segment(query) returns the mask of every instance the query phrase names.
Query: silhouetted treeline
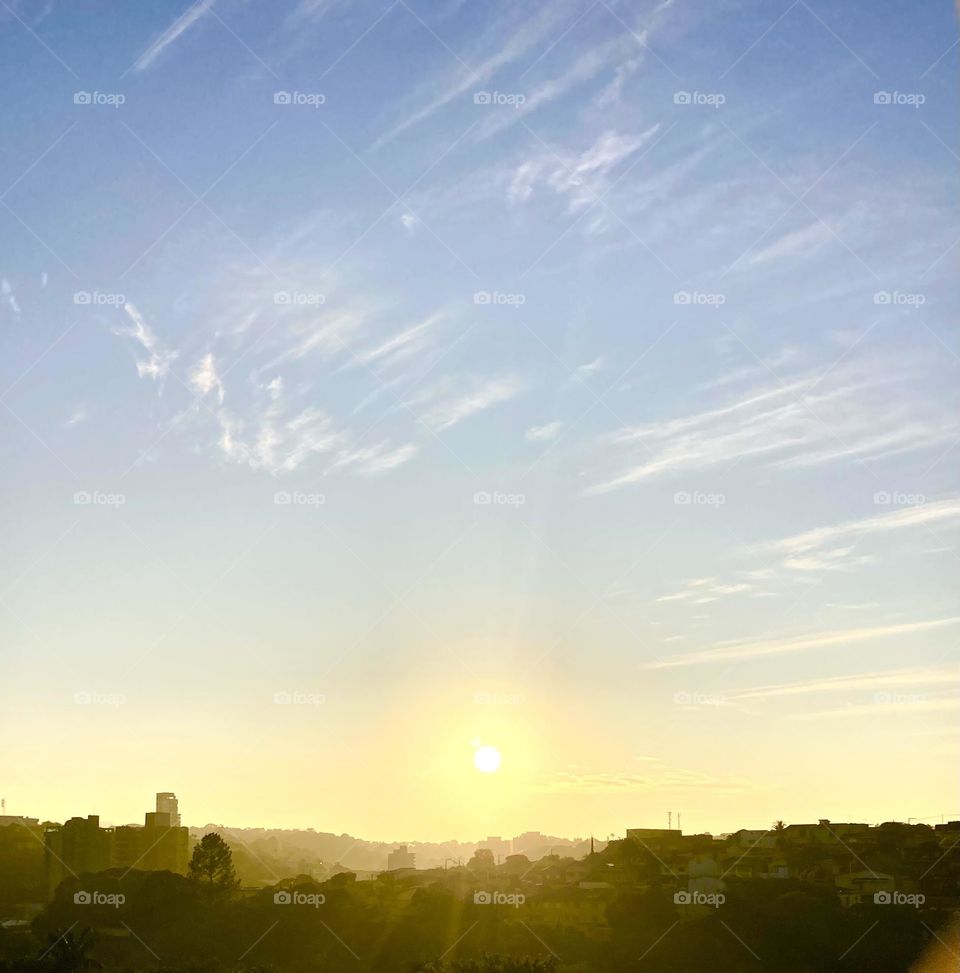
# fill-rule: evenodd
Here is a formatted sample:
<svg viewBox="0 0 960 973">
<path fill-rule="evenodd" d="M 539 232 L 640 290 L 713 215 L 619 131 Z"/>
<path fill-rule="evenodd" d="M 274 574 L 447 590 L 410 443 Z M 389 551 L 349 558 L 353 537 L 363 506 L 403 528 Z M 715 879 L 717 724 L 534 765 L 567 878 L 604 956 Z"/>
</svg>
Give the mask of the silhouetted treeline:
<svg viewBox="0 0 960 973">
<path fill-rule="evenodd" d="M 726 878 L 723 901 L 714 906 L 679 907 L 658 857 L 631 841 L 617 842 L 583 861 L 554 858 L 532 863 L 519 855 L 498 866 L 490 854 L 478 852 L 465 868 L 383 875 L 365 882 L 346 872 L 321 883 L 303 875 L 262 889 L 239 889 L 228 846 L 215 834 L 195 848 L 189 876 L 118 869 L 66 879 L 29 926 L 0 929 L 0 973 L 66 973 L 101 969 L 107 973 L 344 973 L 580 973 L 738 971 L 793 973 L 905 973 L 948 922 L 956 905 L 842 904 L 832 885 L 797 879 Z"/>
</svg>

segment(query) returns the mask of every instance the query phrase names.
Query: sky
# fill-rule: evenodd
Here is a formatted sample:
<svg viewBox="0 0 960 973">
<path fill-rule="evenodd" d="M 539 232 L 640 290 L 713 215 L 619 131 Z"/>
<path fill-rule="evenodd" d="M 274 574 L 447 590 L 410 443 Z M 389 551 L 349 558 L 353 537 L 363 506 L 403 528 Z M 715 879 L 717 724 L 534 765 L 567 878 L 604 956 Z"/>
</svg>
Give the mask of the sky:
<svg viewBox="0 0 960 973">
<path fill-rule="evenodd" d="M 94 813 L 110 824 L 141 820 L 158 790 L 176 791 L 185 823 L 322 829 L 384 840 L 468 839 L 533 830 L 573 837 L 665 825 L 672 810 L 686 833 L 768 827 L 771 821 L 956 819 L 960 353 L 952 278 L 958 252 L 956 28 L 947 3 L 561 0 L 540 4 L 451 0 L 150 0 L 126 5 L 5 0 L 0 5 L 0 335 L 5 467 L 0 506 L 0 791 L 9 812 L 55 820 Z M 497 772 L 479 772 L 472 758 L 481 746 L 501 753 Z"/>
</svg>

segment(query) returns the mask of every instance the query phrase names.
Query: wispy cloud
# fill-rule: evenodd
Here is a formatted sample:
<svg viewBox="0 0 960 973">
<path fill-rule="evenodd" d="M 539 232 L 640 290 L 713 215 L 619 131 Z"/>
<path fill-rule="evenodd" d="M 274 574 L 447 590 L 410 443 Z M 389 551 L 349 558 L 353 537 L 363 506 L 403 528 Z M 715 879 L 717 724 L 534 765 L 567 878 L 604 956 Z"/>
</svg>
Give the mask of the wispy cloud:
<svg viewBox="0 0 960 973">
<path fill-rule="evenodd" d="M 680 790 L 708 788 L 712 792 L 736 793 L 755 790 L 755 785 L 738 778 L 682 769 L 665 767 L 658 762 L 654 762 L 646 773 L 624 771 L 602 772 L 590 772 L 574 770 L 555 772 L 542 778 L 537 789 L 548 793 L 623 794 L 651 791 Z"/>
<path fill-rule="evenodd" d="M 890 716 L 914 716 L 954 710 L 960 708 L 960 698 L 926 698 L 904 703 L 873 703 L 853 704 L 843 707 L 790 714 L 787 719 L 802 721 L 811 721 L 850 718 L 886 719 Z"/>
<path fill-rule="evenodd" d="M 624 427 L 601 438 L 600 445 L 615 455 L 628 455 L 624 468 L 596 482 L 585 493 L 601 494 L 653 478 L 685 471 L 697 471 L 746 459 L 783 469 L 809 467 L 856 458 L 867 460 L 937 445 L 956 437 L 957 421 L 948 408 L 928 402 L 910 383 L 910 371 L 901 364 L 895 369 L 878 363 L 852 364 L 807 372 L 752 388 L 733 401 L 681 417 L 635 427 Z M 632 452 L 638 455 L 632 464 L 629 459 Z"/>
<path fill-rule="evenodd" d="M 752 583 L 743 581 L 726 583 L 720 582 L 713 578 L 701 578 L 688 582 L 677 591 L 658 597 L 656 602 L 685 602 L 695 604 L 701 604 L 716 601 L 722 596 L 755 592 L 757 587 Z"/>
<path fill-rule="evenodd" d="M 131 337 L 138 342 L 149 355 L 148 359 L 137 361 L 136 365 L 139 376 L 159 380 L 165 378 L 172 363 L 178 356 L 176 351 L 165 349 L 143 317 L 133 304 L 126 303 L 124 309 L 133 322 L 133 328 L 115 328 L 113 333 L 119 336 Z"/>
<path fill-rule="evenodd" d="M 89 413 L 86 405 L 82 404 L 77 406 L 66 420 L 65 425 L 71 427 L 78 425 L 86 421 L 89 417 Z"/>
<path fill-rule="evenodd" d="M 616 24 L 613 36 L 589 47 L 579 46 L 574 55 L 561 69 L 534 83 L 526 92 L 523 102 L 513 111 L 493 114 L 478 130 L 479 138 L 490 137 L 515 124 L 523 118 L 543 108 L 556 100 L 593 81 L 610 68 L 615 67 L 615 80 L 619 76 L 621 86 L 627 74 L 635 70 L 644 55 L 644 48 L 652 33 L 663 22 L 663 16 L 672 5 L 673 0 L 665 0 L 650 13 L 644 15 L 631 27 L 625 29 L 622 23 Z M 609 104 L 617 91 L 606 85 L 599 98 Z"/>
<path fill-rule="evenodd" d="M 475 92 L 506 67 L 521 58 L 541 41 L 559 29 L 575 9 L 575 4 L 563 1 L 542 6 L 529 18 L 518 23 L 516 15 L 524 12 L 521 7 L 514 8 L 515 12 L 493 22 L 472 50 L 465 52 L 459 64 L 439 78 L 435 77 L 425 84 L 411 97 L 414 102 L 421 101 L 421 106 L 413 110 L 377 139 L 373 147 L 379 148 L 468 92 Z"/>
<path fill-rule="evenodd" d="M 934 524 L 949 526 L 960 524 L 960 497 L 939 501 L 901 507 L 868 517 L 815 528 L 761 545 L 761 549 L 782 554 L 784 566 L 801 570 L 842 568 L 848 565 L 847 555 L 851 549 L 846 543 L 836 546 L 837 542 L 848 542 L 866 533 L 879 534 L 911 530 Z"/>
<path fill-rule="evenodd" d="M 764 699 L 832 693 L 877 690 L 887 688 L 911 688 L 919 686 L 929 686 L 960 681 L 960 668 L 953 666 L 928 666 L 869 672 L 848 676 L 814 679 L 798 682 L 755 687 L 728 694 L 728 698 L 733 700 Z"/>
<path fill-rule="evenodd" d="M 215 361 L 212 353 L 207 353 L 191 371 L 189 375 L 190 384 L 204 397 L 212 391 L 216 391 L 218 400 L 222 405 L 224 398 L 224 386 L 217 372 Z"/>
<path fill-rule="evenodd" d="M 423 348 L 431 332 L 442 318 L 441 313 L 435 313 L 418 323 L 387 337 L 372 347 L 356 352 L 358 362 L 367 365 L 378 363 L 386 365 L 396 364 L 414 354 Z"/>
<path fill-rule="evenodd" d="M 346 437 L 331 417 L 319 409 L 309 408 L 285 414 L 278 409 L 272 408 L 248 420 L 233 416 L 222 409 L 218 414 L 220 429 L 219 448 L 226 457 L 234 461 L 243 463 L 255 470 L 262 470 L 275 474 L 292 472 L 311 456 L 318 454 L 328 454 L 345 445 Z"/>
<path fill-rule="evenodd" d="M 360 475 L 375 475 L 397 468 L 413 458 L 419 450 L 419 445 L 411 443 L 398 447 L 393 447 L 386 443 L 379 443 L 370 447 L 346 449 L 339 452 L 330 470 L 345 469 L 352 469 Z"/>
<path fill-rule="evenodd" d="M 960 616 L 912 622 L 895 625 L 877 626 L 816 633 L 809 635 L 785 638 L 724 643 L 713 649 L 660 660 L 646 664 L 643 668 L 655 669 L 757 658 L 816 650 L 928 631 L 933 631 L 960 623 Z"/>
<path fill-rule="evenodd" d="M 797 260 L 812 253 L 823 244 L 834 238 L 830 228 L 820 222 L 814 222 L 784 235 L 773 243 L 753 253 L 749 260 L 749 265 L 758 265 L 787 258 Z"/>
<path fill-rule="evenodd" d="M 424 401 L 428 402 L 422 413 L 422 417 L 427 424 L 438 431 L 452 427 L 464 419 L 513 398 L 523 390 L 524 385 L 520 379 L 512 375 L 504 375 L 478 380 L 469 380 L 463 383 L 445 380 L 410 403 L 416 409 Z"/>
<path fill-rule="evenodd" d="M 14 292 L 12 284 L 5 277 L 0 280 L 0 296 L 17 316 L 21 316 L 21 309 Z"/>
<path fill-rule="evenodd" d="M 565 424 L 561 421 L 556 421 L 543 425 L 530 427 L 525 434 L 525 438 L 529 441 L 537 442 L 540 441 L 548 441 L 556 438 L 562 431 Z"/>
<path fill-rule="evenodd" d="M 610 130 L 604 132 L 579 153 L 555 155 L 551 152 L 542 152 L 521 162 L 514 168 L 507 191 L 508 201 L 517 204 L 530 200 L 539 186 L 546 186 L 554 193 L 567 199 L 567 212 L 575 213 L 594 203 L 609 190 L 611 173 L 657 134 L 660 124 L 654 124 L 639 134 L 629 135 Z"/>
<path fill-rule="evenodd" d="M 165 49 L 176 41 L 210 11 L 216 0 L 198 0 L 154 39 L 151 43 L 137 59 L 134 65 L 135 70 L 140 72 L 149 68 Z"/>
</svg>

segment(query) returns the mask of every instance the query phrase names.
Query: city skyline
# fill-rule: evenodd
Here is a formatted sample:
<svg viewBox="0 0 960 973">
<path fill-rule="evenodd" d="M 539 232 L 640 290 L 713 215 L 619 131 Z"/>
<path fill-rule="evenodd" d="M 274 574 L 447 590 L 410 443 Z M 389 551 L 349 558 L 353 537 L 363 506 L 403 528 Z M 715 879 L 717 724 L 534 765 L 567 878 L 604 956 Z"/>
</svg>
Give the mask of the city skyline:
<svg viewBox="0 0 960 973">
<path fill-rule="evenodd" d="M 12 0 L 0 6 L 5 149 L 0 155 L 1 420 L 7 442 L 0 611 L 0 774 L 8 812 L 63 820 L 83 808 L 137 821 L 156 782 L 182 796 L 187 821 L 321 829 L 408 841 L 488 834 L 616 834 L 682 812 L 685 827 L 720 833 L 751 823 L 956 817 L 959 453 L 956 50 L 951 5 L 734 3 L 556 0 L 543 6 L 395 0 L 160 1 L 101 11 Z"/>
</svg>

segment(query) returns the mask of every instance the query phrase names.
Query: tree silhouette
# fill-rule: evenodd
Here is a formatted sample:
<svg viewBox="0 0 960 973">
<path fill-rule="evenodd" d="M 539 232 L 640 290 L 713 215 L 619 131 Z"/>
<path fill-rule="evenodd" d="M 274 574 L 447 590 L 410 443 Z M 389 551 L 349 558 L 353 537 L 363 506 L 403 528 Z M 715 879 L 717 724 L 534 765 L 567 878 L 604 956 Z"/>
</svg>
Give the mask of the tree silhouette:
<svg viewBox="0 0 960 973">
<path fill-rule="evenodd" d="M 189 865 L 189 877 L 198 883 L 211 894 L 228 892 L 238 887 L 239 883 L 234 870 L 230 846 L 217 833 L 207 833 L 195 847 Z"/>
<path fill-rule="evenodd" d="M 88 928 L 83 930 L 76 936 L 69 930 L 62 932 L 58 930 L 49 935 L 50 943 L 40 958 L 48 961 L 51 973 L 81 973 L 101 969 L 101 963 L 86 954 L 95 942 L 92 931 Z"/>
</svg>

